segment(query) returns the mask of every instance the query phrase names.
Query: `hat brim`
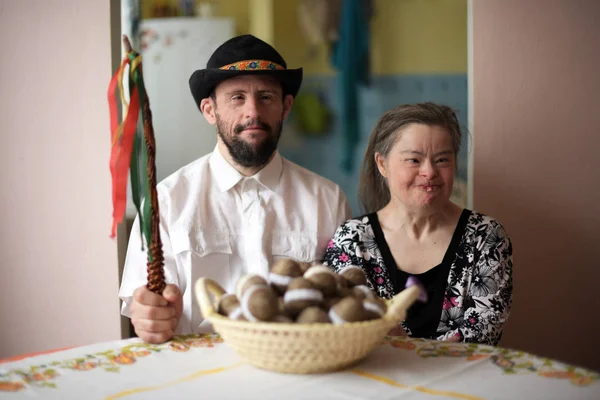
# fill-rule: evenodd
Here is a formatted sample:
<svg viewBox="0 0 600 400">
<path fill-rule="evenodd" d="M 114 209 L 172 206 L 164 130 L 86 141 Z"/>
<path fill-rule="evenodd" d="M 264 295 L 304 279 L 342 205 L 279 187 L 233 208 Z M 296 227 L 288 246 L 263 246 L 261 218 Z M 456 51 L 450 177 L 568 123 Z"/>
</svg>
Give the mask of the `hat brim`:
<svg viewBox="0 0 600 400">
<path fill-rule="evenodd" d="M 222 81 L 242 75 L 267 75 L 272 76 L 280 80 L 285 87 L 287 93 L 295 97 L 299 90 L 302 82 L 303 74 L 303 68 L 298 69 L 276 70 L 232 70 L 206 69 L 196 70 L 191 76 L 189 80 L 189 84 L 192 95 L 198 107 L 203 99 L 208 97 L 213 89 Z"/>
</svg>

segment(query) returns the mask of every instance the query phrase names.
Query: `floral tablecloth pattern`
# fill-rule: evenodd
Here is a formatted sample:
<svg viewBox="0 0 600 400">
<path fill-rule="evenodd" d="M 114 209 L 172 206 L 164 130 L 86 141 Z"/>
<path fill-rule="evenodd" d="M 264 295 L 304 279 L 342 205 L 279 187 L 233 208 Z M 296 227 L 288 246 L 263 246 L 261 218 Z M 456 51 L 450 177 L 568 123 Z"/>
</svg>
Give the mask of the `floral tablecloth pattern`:
<svg viewBox="0 0 600 400">
<path fill-rule="evenodd" d="M 201 398 L 205 399 L 228 398 L 292 399 L 309 397 L 313 399 L 345 399 L 368 398 L 386 399 L 441 398 L 476 399 L 600 399 L 600 374 L 515 350 L 473 344 L 455 343 L 398 337 L 387 337 L 384 343 L 359 364 L 340 372 L 314 375 L 280 374 L 255 368 L 237 356 L 217 334 L 179 336 L 164 344 L 152 345 L 133 339 L 97 344 L 0 364 L 0 399 L 38 398 L 59 399 L 108 399 Z"/>
</svg>

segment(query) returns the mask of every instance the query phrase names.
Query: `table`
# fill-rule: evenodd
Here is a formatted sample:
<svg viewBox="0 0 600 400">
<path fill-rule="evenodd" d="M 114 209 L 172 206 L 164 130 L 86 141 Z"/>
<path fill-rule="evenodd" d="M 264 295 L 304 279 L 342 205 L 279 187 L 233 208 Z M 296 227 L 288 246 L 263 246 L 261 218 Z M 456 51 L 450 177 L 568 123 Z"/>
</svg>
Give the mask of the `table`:
<svg viewBox="0 0 600 400">
<path fill-rule="evenodd" d="M 344 371 L 314 375 L 290 375 L 261 370 L 244 361 L 216 334 L 178 336 L 161 345 L 145 344 L 137 338 L 91 345 L 40 355 L 0 364 L 0 399 L 24 399 L 33 397 L 47 399 L 233 399 L 290 400 L 306 398 L 339 400 L 350 399 L 600 399 L 600 374 L 519 351 L 481 345 L 445 342 L 399 337 L 389 337 L 365 359 Z"/>
</svg>

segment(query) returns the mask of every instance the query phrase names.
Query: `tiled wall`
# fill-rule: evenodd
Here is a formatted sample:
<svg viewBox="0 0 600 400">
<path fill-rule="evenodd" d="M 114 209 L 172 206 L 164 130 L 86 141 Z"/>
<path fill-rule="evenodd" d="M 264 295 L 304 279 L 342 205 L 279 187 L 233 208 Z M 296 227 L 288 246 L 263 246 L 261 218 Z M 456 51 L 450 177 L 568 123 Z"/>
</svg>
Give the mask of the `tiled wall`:
<svg viewBox="0 0 600 400">
<path fill-rule="evenodd" d="M 446 74 L 442 75 L 402 75 L 376 76 L 372 78 L 370 87 L 361 90 L 361 139 L 355 151 L 353 171 L 348 172 L 341 167 L 342 153 L 342 134 L 339 117 L 339 100 L 337 94 L 335 76 L 305 76 L 301 91 L 318 93 L 334 115 L 329 133 L 319 136 L 311 136 L 297 132 L 292 115 L 284 130 L 280 146 L 281 153 L 289 159 L 339 184 L 347 195 L 354 215 L 361 213 L 357 198 L 359 170 L 370 133 L 380 116 L 387 110 L 401 104 L 431 101 L 450 106 L 456 109 L 464 133 L 461 151 L 459 155 L 455 198 L 456 202 L 466 205 L 466 187 L 469 140 L 467 129 L 467 74 Z"/>
</svg>

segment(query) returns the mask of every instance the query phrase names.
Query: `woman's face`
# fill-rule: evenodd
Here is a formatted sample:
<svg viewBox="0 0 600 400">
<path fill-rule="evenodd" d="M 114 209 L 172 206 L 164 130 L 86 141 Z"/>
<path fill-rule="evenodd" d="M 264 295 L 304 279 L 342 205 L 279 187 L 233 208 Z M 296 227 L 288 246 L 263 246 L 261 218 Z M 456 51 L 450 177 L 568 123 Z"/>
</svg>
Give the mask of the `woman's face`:
<svg viewBox="0 0 600 400">
<path fill-rule="evenodd" d="M 379 171 L 387 180 L 392 201 L 398 201 L 411 209 L 439 207 L 447 203 L 451 197 L 456 163 L 456 157 L 452 145 L 451 137 L 447 129 L 437 126 L 430 126 L 422 124 L 411 124 L 404 127 L 397 133 L 398 137 L 389 153 L 385 158 L 377 152 L 375 156 Z"/>
</svg>

